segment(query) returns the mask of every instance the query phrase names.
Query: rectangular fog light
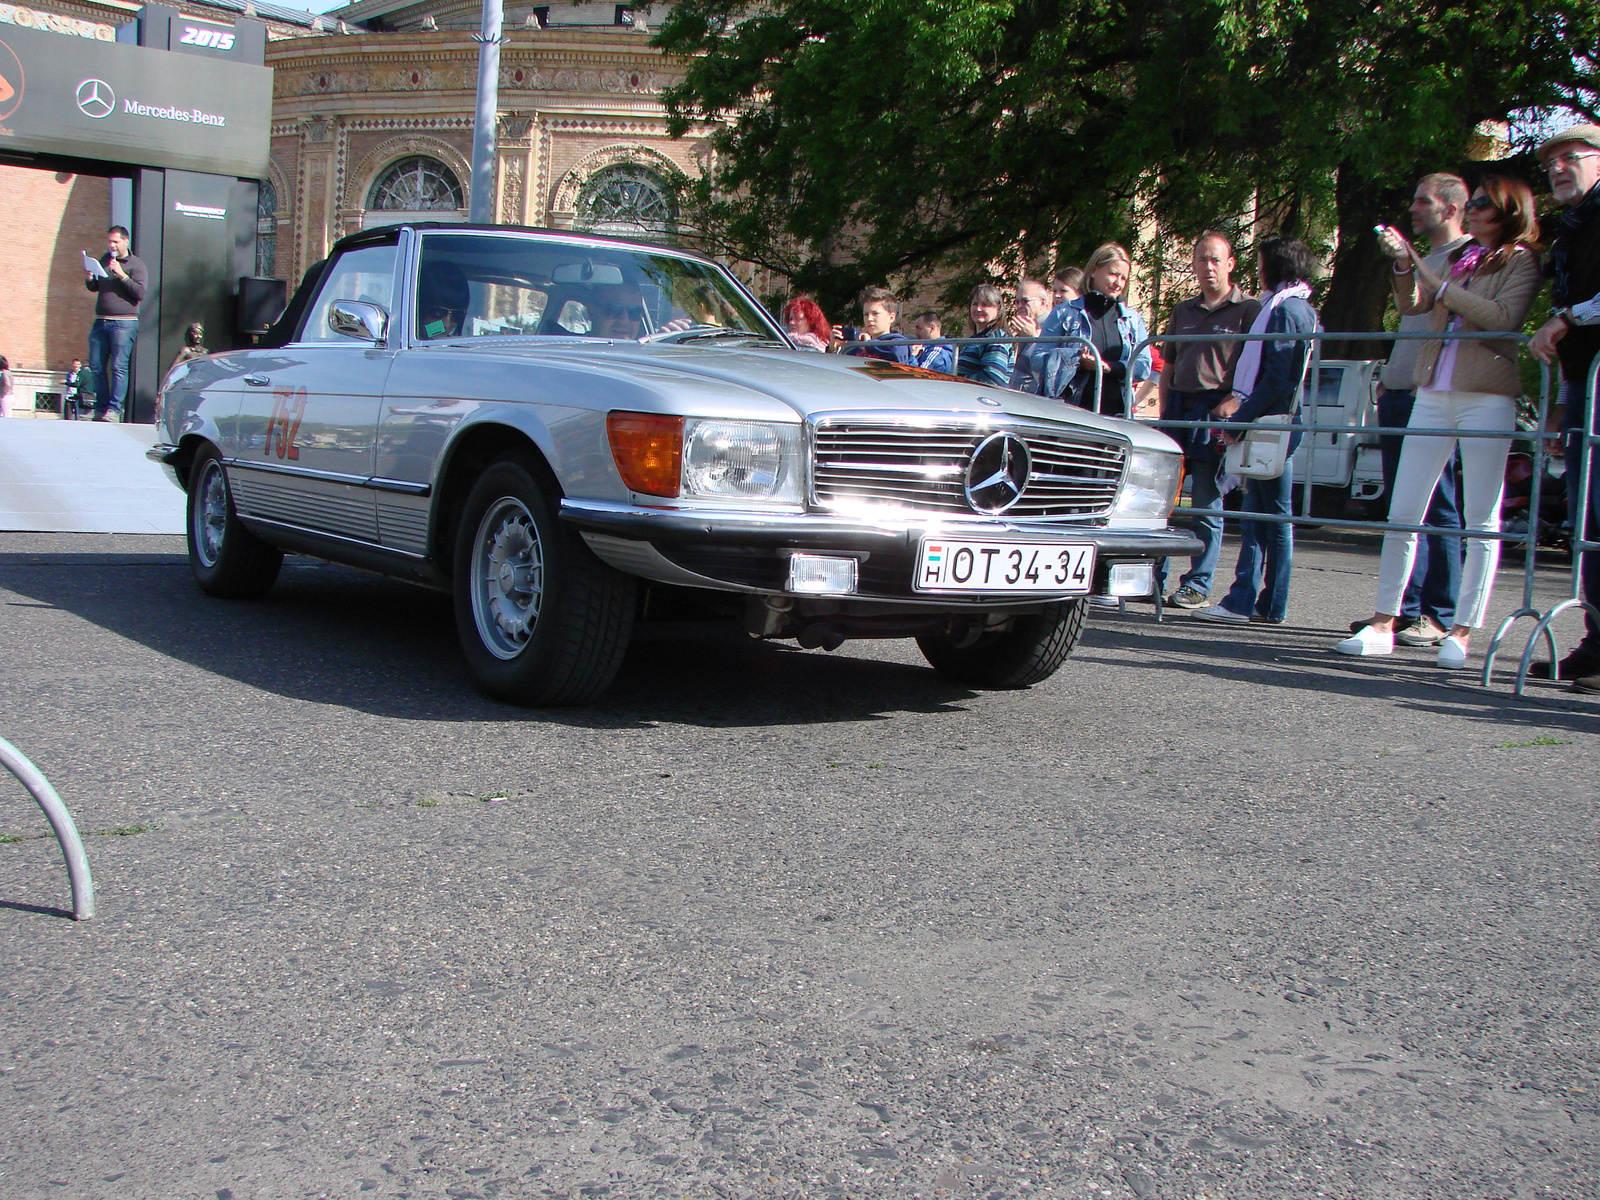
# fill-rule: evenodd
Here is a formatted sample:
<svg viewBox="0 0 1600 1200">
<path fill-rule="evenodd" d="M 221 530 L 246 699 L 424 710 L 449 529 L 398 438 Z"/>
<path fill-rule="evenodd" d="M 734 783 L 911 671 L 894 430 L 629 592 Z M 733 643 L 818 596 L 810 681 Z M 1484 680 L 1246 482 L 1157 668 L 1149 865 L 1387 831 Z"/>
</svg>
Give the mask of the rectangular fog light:
<svg viewBox="0 0 1600 1200">
<path fill-rule="evenodd" d="M 1153 590 L 1153 563 L 1115 564 L 1110 566 L 1108 575 L 1107 594 L 1113 597 L 1133 597 L 1150 595 Z"/>
<path fill-rule="evenodd" d="M 858 564 L 856 559 L 796 553 L 789 556 L 789 574 L 787 588 L 790 593 L 829 595 L 852 595 L 857 591 Z"/>
</svg>

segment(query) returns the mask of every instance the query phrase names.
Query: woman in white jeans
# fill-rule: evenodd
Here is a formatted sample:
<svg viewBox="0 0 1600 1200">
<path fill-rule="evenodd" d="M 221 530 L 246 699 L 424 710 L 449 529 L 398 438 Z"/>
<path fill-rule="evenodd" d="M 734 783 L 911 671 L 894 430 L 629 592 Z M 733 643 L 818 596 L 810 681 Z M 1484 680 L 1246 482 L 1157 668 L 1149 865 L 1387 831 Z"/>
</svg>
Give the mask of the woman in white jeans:
<svg viewBox="0 0 1600 1200">
<path fill-rule="evenodd" d="M 1390 226 L 1380 232 L 1380 247 L 1395 260 L 1393 287 L 1402 314 L 1431 313 L 1434 331 L 1521 331 L 1540 282 L 1534 197 L 1526 182 L 1488 175 L 1467 204 L 1467 230 L 1472 240 L 1451 255 L 1447 272 L 1437 276 L 1405 238 Z M 1515 431 L 1516 397 L 1521 393 L 1515 341 L 1454 339 L 1422 342 L 1414 377 L 1418 390 L 1408 425 L 1418 428 Z M 1498 532 L 1509 439 L 1411 435 L 1404 437 L 1388 518 L 1401 525 L 1420 525 L 1439 477 L 1460 442 L 1464 524 L 1470 532 Z M 1387 533 L 1379 569 L 1376 610 L 1370 622 L 1335 647 L 1340 653 L 1363 656 L 1393 653 L 1394 626 L 1415 556 L 1417 533 Z M 1455 624 L 1439 646 L 1437 663 L 1442 668 L 1459 669 L 1466 665 L 1471 631 L 1484 623 L 1499 557 L 1499 540 L 1469 537 Z"/>
</svg>

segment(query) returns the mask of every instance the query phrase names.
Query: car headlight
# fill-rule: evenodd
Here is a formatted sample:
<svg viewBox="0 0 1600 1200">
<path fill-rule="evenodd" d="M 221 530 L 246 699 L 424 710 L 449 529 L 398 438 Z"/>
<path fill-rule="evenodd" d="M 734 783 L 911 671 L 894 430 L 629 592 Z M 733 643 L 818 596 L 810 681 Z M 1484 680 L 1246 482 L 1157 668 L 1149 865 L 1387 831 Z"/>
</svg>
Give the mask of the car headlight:
<svg viewBox="0 0 1600 1200">
<path fill-rule="evenodd" d="M 1154 450 L 1135 448 L 1130 451 L 1127 469 L 1115 503 L 1110 513 L 1112 517 L 1147 519 L 1166 519 L 1175 503 L 1182 479 L 1182 455 Z"/>
<path fill-rule="evenodd" d="M 802 444 L 800 428 L 794 425 L 616 411 L 608 414 L 607 433 L 613 457 L 625 484 L 633 491 L 649 495 L 738 502 L 759 501 L 800 504 L 802 495 Z"/>
<path fill-rule="evenodd" d="M 692 418 L 685 421 L 682 457 L 682 496 L 722 500 L 753 500 L 799 504 L 801 497 L 801 439 L 798 425 Z"/>
</svg>

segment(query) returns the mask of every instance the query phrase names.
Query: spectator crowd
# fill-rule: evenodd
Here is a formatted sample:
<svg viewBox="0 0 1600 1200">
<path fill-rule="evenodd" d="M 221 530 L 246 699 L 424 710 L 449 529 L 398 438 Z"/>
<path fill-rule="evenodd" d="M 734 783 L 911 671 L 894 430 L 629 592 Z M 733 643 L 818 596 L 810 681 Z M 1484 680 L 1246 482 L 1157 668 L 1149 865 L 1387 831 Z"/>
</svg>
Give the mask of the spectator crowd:
<svg viewBox="0 0 1600 1200">
<path fill-rule="evenodd" d="M 1563 439 L 1571 513 L 1588 504 L 1591 540 L 1600 536 L 1600 480 L 1578 497 L 1589 371 L 1600 348 L 1600 126 L 1581 123 L 1546 140 L 1535 155 L 1557 206 L 1541 223 L 1528 181 L 1488 172 L 1473 184 L 1443 171 L 1418 180 L 1408 212 L 1409 230 L 1377 228 L 1402 332 L 1379 376 L 1378 425 L 1420 432 L 1381 436 L 1382 469 L 1391 531 L 1385 534 L 1371 616 L 1356 620 L 1335 651 L 1354 656 L 1390 655 L 1397 644 L 1433 648 L 1439 668 L 1466 667 L 1473 633 L 1486 620 L 1499 554 L 1500 509 L 1521 391 L 1518 340 L 1480 335 L 1520 334 L 1547 279 L 1553 315 L 1532 338 L 1532 354 L 1559 367 L 1560 387 L 1547 436 Z M 1293 552 L 1292 507 L 1293 463 L 1268 476 L 1230 472 L 1228 450 L 1259 428 L 1287 429 L 1289 456 L 1299 443 L 1301 394 L 1320 320 L 1311 300 L 1321 266 L 1304 242 L 1268 235 L 1255 245 L 1254 279 L 1245 277 L 1228 234 L 1212 228 L 1195 239 L 1191 261 L 1195 292 L 1172 308 L 1162 354 L 1150 343 L 1145 317 L 1127 298 L 1133 260 L 1122 244 L 1107 242 L 1081 267 L 1016 282 L 1009 299 L 991 283 L 972 288 L 960 344 L 951 346 L 939 312 L 916 312 L 903 333 L 897 296 L 880 286 L 861 293 L 861 326 L 831 324 L 812 298 L 796 296 L 783 311 L 791 337 L 800 348 L 873 358 L 1037 395 L 1114 417 L 1131 416 L 1125 399 L 1154 391 L 1154 410 L 1183 448 L 1193 530 L 1201 546 L 1164 601 L 1202 621 L 1279 624 L 1288 618 Z M 1600 622 L 1589 616 L 1583 641 L 1558 665 L 1578 691 L 1600 692 Z M 1224 496 L 1238 490 L 1240 547 L 1233 580 L 1220 599 L 1213 600 L 1222 541 Z M 1580 568 L 1584 598 L 1600 607 L 1600 554 L 1586 554 Z M 1421 536 L 1403 527 L 1420 525 L 1461 532 Z M 1534 663 L 1534 673 L 1549 678 L 1556 664 Z M 1167 587 L 1167 563 L 1157 570 L 1158 593 Z"/>
</svg>

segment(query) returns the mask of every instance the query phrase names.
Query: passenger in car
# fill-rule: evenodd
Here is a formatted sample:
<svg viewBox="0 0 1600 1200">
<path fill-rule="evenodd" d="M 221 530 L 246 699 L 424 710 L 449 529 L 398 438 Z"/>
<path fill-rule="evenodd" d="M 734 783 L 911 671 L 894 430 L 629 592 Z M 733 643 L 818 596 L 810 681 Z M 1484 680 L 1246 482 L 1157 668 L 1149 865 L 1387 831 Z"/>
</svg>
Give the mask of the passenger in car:
<svg viewBox="0 0 1600 1200">
<path fill-rule="evenodd" d="M 470 287 L 460 267 L 447 262 L 435 264 L 423 272 L 418 289 L 418 339 L 425 340 L 457 336 L 461 332 L 466 313 L 471 304 Z"/>
</svg>

